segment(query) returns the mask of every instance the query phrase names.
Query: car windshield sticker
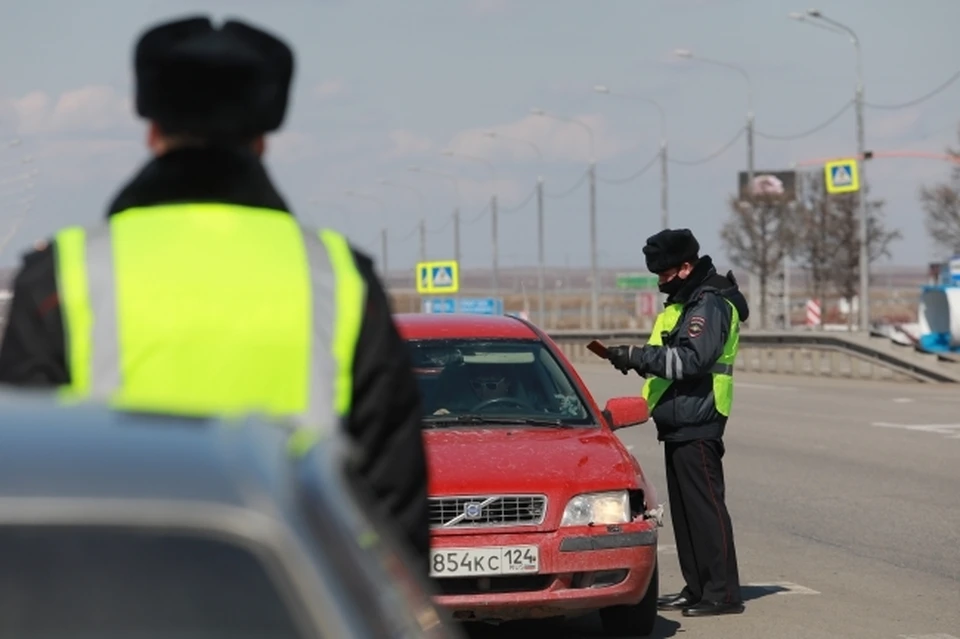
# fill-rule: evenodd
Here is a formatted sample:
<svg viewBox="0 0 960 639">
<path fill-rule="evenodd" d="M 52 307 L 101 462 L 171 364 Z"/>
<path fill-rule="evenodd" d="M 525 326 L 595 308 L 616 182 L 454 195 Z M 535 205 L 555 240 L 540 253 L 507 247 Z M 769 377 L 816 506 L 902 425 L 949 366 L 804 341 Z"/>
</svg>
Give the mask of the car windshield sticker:
<svg viewBox="0 0 960 639">
<path fill-rule="evenodd" d="M 559 409 L 562 414 L 572 416 L 579 416 L 581 415 L 579 400 L 575 397 L 566 395 L 558 394 L 554 396 L 559 401 Z"/>
</svg>

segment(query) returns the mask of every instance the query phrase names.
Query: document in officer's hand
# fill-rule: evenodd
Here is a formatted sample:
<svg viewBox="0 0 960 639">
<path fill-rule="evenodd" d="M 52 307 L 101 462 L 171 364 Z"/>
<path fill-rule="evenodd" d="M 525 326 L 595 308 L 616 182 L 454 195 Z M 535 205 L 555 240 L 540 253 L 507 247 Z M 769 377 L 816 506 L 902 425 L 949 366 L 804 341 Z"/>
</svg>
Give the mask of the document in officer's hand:
<svg viewBox="0 0 960 639">
<path fill-rule="evenodd" d="M 605 359 L 609 360 L 610 355 L 608 350 L 606 346 L 600 341 L 595 339 L 587 344 L 587 349 L 589 350 L 599 357 Z"/>
</svg>

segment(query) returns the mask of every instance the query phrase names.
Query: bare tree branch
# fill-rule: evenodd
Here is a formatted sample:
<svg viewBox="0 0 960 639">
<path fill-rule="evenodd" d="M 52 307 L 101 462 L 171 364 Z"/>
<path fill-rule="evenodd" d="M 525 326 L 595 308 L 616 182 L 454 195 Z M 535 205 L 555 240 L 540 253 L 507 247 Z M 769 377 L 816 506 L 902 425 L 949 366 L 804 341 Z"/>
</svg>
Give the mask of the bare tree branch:
<svg viewBox="0 0 960 639">
<path fill-rule="evenodd" d="M 949 183 L 940 183 L 929 186 L 922 186 L 919 190 L 919 199 L 926 216 L 925 222 L 928 233 L 935 246 L 951 255 L 960 251 L 960 166 L 954 166 Z M 947 153 L 955 157 L 960 157 L 960 151 L 947 148 Z"/>
<path fill-rule="evenodd" d="M 732 264 L 758 277 L 760 284 L 760 295 L 759 314 L 761 327 L 766 329 L 767 313 L 766 302 L 769 278 L 781 264 L 791 243 L 790 202 L 781 196 L 768 194 L 758 195 L 746 199 L 731 198 L 729 202 L 731 216 L 721 229 L 721 239 Z"/>
</svg>

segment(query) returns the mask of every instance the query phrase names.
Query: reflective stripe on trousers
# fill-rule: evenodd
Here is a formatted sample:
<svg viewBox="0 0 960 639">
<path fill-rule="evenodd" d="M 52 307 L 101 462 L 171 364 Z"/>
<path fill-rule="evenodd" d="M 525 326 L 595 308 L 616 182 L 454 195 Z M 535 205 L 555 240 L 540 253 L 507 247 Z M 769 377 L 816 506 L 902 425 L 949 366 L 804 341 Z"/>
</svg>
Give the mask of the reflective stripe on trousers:
<svg viewBox="0 0 960 639">
<path fill-rule="evenodd" d="M 124 388 L 124 361 L 121 345 L 122 327 L 119 312 L 114 243 L 116 235 L 108 225 L 90 230 L 70 227 L 57 236 L 58 286 L 63 302 L 68 364 L 72 382 L 72 395 L 115 403 Z M 345 416 L 350 410 L 353 355 L 362 319 L 366 285 L 354 266 L 349 246 L 342 236 L 329 230 L 316 234 L 300 229 L 308 270 L 311 321 L 309 355 L 305 372 L 305 406 L 294 414 L 298 422 L 316 427 L 330 427 L 336 420 L 334 415 Z M 257 407 L 244 406 L 244 397 L 237 397 L 231 406 L 217 407 L 219 413 L 258 412 Z M 164 397 L 171 412 L 180 412 L 176 397 Z M 243 358 L 245 344 L 237 343 L 237 356 Z M 230 362 L 222 362 L 225 369 L 230 367 Z"/>
</svg>

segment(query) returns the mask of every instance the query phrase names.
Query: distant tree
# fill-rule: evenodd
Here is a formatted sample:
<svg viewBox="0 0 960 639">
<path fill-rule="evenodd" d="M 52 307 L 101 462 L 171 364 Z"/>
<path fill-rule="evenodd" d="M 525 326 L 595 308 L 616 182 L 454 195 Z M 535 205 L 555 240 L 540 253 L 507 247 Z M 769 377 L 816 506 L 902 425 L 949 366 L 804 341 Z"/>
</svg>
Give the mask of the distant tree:
<svg viewBox="0 0 960 639">
<path fill-rule="evenodd" d="M 770 279 L 781 265 L 792 243 L 791 204 L 784 196 L 775 194 L 753 194 L 743 198 L 732 197 L 729 202 L 730 217 L 721 230 L 721 239 L 727 254 L 733 264 L 759 279 L 759 323 L 761 328 L 767 328 L 767 295 Z"/>
<path fill-rule="evenodd" d="M 929 186 L 922 186 L 919 190 L 919 198 L 925 214 L 925 221 L 928 234 L 937 248 L 951 254 L 960 252 L 960 165 L 956 165 L 952 171 L 949 183 L 940 183 Z M 960 163 L 960 151 L 947 148 L 947 152 Z M 960 137 L 960 129 L 957 136 Z"/>
<path fill-rule="evenodd" d="M 790 254 L 807 277 L 813 298 L 819 300 L 823 304 L 830 280 L 832 256 L 836 253 L 837 247 L 836 235 L 833 229 L 835 221 L 831 213 L 829 200 L 822 196 L 824 188 L 822 174 L 813 172 L 797 175 L 797 205 L 793 211 L 792 222 L 793 231 Z"/>
<path fill-rule="evenodd" d="M 822 175 L 813 174 L 804 177 L 801 199 L 794 218 L 792 253 L 810 278 L 814 296 L 822 300 L 828 286 L 842 298 L 851 300 L 859 293 L 860 267 L 860 242 L 859 194 L 828 195 L 824 189 Z M 884 200 L 868 200 L 868 221 L 867 234 L 868 260 L 871 265 L 883 257 L 889 257 L 891 244 L 902 237 L 900 231 L 888 229 L 883 221 L 885 204 Z"/>
</svg>

